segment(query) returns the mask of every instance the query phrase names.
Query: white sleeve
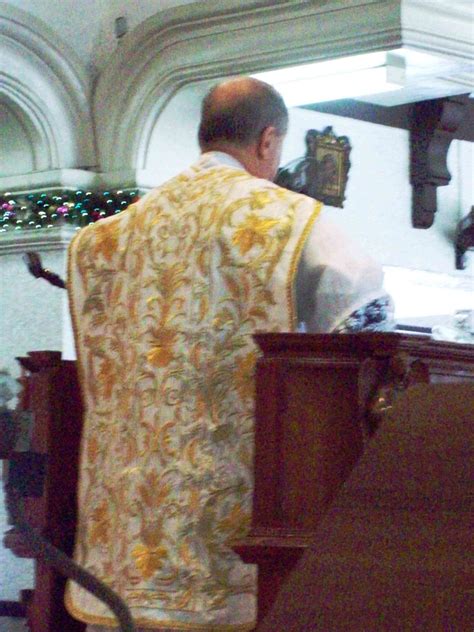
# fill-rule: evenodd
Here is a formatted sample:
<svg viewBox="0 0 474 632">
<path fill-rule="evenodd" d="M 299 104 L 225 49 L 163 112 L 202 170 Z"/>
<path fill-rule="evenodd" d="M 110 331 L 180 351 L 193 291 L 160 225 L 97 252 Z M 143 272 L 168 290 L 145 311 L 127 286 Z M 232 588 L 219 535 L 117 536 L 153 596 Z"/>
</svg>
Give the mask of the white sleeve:
<svg viewBox="0 0 474 632">
<path fill-rule="evenodd" d="M 296 291 L 298 318 L 308 332 L 321 333 L 331 332 L 351 314 L 372 301 L 386 295 L 383 286 L 383 268 L 360 249 L 336 224 L 321 214 L 315 222 L 303 250 L 296 280 Z"/>
</svg>

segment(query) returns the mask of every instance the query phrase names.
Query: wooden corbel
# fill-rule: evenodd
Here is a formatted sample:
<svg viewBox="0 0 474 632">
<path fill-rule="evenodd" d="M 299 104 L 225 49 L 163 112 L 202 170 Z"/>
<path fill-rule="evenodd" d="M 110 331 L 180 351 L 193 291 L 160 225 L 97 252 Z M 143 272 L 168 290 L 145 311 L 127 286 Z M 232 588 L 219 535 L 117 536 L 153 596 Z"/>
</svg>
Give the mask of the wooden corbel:
<svg viewBox="0 0 474 632">
<path fill-rule="evenodd" d="M 474 248 L 474 206 L 472 206 L 469 214 L 459 222 L 457 229 L 457 234 L 455 244 L 455 261 L 456 269 L 461 270 L 465 269 L 466 265 L 466 254 L 467 250 Z"/>
<path fill-rule="evenodd" d="M 412 187 L 412 225 L 416 228 L 428 228 L 433 224 L 437 206 L 437 187 L 447 185 L 452 179 L 447 167 L 447 156 L 449 147 L 462 120 L 466 110 L 466 102 L 465 95 L 443 98 L 415 103 L 411 112 L 410 131 L 410 180 Z"/>
</svg>

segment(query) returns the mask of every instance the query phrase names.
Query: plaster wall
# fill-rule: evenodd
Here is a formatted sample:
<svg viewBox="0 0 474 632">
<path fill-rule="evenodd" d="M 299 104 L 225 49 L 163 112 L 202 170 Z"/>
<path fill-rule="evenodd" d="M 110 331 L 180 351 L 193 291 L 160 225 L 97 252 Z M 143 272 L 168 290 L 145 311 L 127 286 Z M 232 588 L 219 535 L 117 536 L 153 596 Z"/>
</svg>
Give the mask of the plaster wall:
<svg viewBox="0 0 474 632">
<path fill-rule="evenodd" d="M 291 108 L 288 134 L 283 149 L 281 165 L 305 154 L 304 137 L 309 128 L 321 130 L 330 124 L 337 135 L 348 135 L 352 146 L 351 164 L 344 208 L 327 207 L 325 211 L 372 255 L 384 265 L 399 266 L 465 277 L 472 275 L 472 264 L 467 271 L 455 272 L 453 240 L 457 222 L 467 214 L 474 201 L 474 144 L 455 140 L 449 148 L 448 165 L 452 178 L 449 185 L 438 189 L 438 212 L 433 226 L 427 230 L 414 229 L 411 224 L 411 187 L 409 183 L 409 140 L 408 131 L 333 115 L 325 114 L 299 108 Z M 167 105 L 154 128 L 149 145 L 145 172 L 148 186 L 157 186 L 189 165 L 199 154 L 197 136 L 200 102 L 209 84 L 187 87 L 179 92 Z"/>
<path fill-rule="evenodd" d="M 411 188 L 409 182 L 409 140 L 407 131 L 298 108 L 291 108 L 289 130 L 283 149 L 281 165 L 305 154 L 305 133 L 312 128 L 320 130 L 331 124 L 336 135 L 348 135 L 352 145 L 350 173 L 343 208 L 326 207 L 324 211 L 385 268 L 386 288 L 395 299 L 397 319 L 405 323 L 430 326 L 447 323 L 457 309 L 474 309 L 474 261 L 468 256 L 468 268 L 463 271 L 455 271 L 453 243 L 457 224 L 474 203 L 474 144 L 455 140 L 449 149 L 448 164 L 452 179 L 449 185 L 438 189 L 438 210 L 434 225 L 428 230 L 414 229 L 411 224 Z M 145 168 L 142 177 L 147 186 L 157 186 L 186 167 L 198 157 L 197 133 L 200 102 L 210 83 L 206 83 L 187 87 L 174 96 L 157 121 L 150 138 Z"/>
<path fill-rule="evenodd" d="M 20 370 L 14 357 L 26 355 L 28 351 L 41 350 L 61 350 L 66 359 L 74 357 L 70 320 L 69 318 L 66 292 L 30 275 L 22 258 L 23 251 L 34 250 L 39 253 L 44 267 L 52 270 L 65 278 L 66 252 L 66 244 L 73 233 L 67 235 L 64 243 L 51 250 L 51 243 L 28 243 L 32 235 L 24 234 L 24 245 L 18 244 L 5 252 L 7 237 L 1 235 L 0 246 L 0 309 L 2 326 L 0 328 L 0 368 L 7 369 L 13 376 L 19 376 Z"/>
<path fill-rule="evenodd" d="M 348 136 L 352 146 L 349 176 L 343 208 L 326 207 L 325 212 L 344 229 L 370 254 L 385 267 L 385 289 L 394 297 L 396 321 L 406 324 L 429 326 L 452 326 L 456 310 L 474 310 L 474 257 L 468 256 L 467 270 L 455 270 L 454 243 L 456 227 L 460 219 L 467 215 L 474 202 L 474 143 L 453 140 L 448 153 L 448 168 L 452 177 L 449 185 L 438 188 L 438 210 L 433 227 L 426 230 L 414 229 L 411 224 L 411 187 L 409 183 L 409 139 L 407 131 L 331 115 L 296 108 L 291 110 L 289 131 L 282 158 L 283 164 L 305 153 L 304 137 L 307 130 L 313 128 L 320 130 L 331 124 L 336 134 Z"/>
<path fill-rule="evenodd" d="M 474 201 L 473 179 L 468 165 L 473 165 L 474 147 L 472 143 L 454 141 L 449 148 L 448 165 L 452 178 L 448 186 L 438 188 L 438 210 L 433 227 L 426 230 L 414 229 L 411 224 L 411 187 L 409 181 L 409 140 L 407 131 L 341 117 L 295 108 L 290 112 L 290 127 L 282 158 L 283 164 L 305 153 L 304 137 L 307 130 L 313 128 L 320 130 L 331 124 L 336 135 L 345 135 L 349 137 L 352 147 L 350 158 L 351 164 L 343 209 L 328 208 L 327 213 L 342 226 L 369 252 L 384 265 L 394 265 L 445 273 L 455 273 L 453 247 L 454 234 L 458 221 L 467 214 Z"/>
<path fill-rule="evenodd" d="M 200 116 L 200 105 L 208 84 L 204 85 L 190 86 L 180 91 L 173 97 L 156 122 L 152 132 L 148 149 L 145 172 L 142 176 L 142 180 L 149 187 L 157 186 L 181 171 L 198 158 L 200 152 L 197 139 L 198 123 Z"/>
</svg>

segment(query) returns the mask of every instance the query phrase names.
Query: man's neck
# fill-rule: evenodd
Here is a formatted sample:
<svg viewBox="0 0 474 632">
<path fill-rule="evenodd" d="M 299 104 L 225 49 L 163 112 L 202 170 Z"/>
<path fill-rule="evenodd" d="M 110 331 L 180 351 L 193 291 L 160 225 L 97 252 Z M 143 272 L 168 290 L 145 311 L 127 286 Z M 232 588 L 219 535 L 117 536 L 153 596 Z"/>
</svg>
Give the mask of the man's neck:
<svg viewBox="0 0 474 632">
<path fill-rule="evenodd" d="M 259 173 L 257 165 L 257 160 L 255 155 L 255 150 L 252 145 L 241 147 L 224 143 L 217 143 L 209 147 L 204 150 L 210 152 L 214 151 L 224 153 L 230 156 L 240 163 L 244 169 L 252 175 L 259 177 Z"/>
</svg>

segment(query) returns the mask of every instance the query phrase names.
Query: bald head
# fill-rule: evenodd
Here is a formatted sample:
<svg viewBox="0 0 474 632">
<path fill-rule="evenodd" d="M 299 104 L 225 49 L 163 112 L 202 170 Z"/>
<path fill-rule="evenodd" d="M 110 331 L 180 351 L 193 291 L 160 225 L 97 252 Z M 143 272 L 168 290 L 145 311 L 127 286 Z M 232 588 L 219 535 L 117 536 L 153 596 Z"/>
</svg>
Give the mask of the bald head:
<svg viewBox="0 0 474 632">
<path fill-rule="evenodd" d="M 229 145 L 244 147 L 258 142 L 263 131 L 267 128 L 272 127 L 282 136 L 286 133 L 288 122 L 288 112 L 283 100 L 277 91 L 271 86 L 254 78 L 246 77 L 241 77 L 224 82 L 214 87 L 207 95 L 202 103 L 201 120 L 199 131 L 199 143 L 202 150 L 207 151 Z"/>
</svg>

